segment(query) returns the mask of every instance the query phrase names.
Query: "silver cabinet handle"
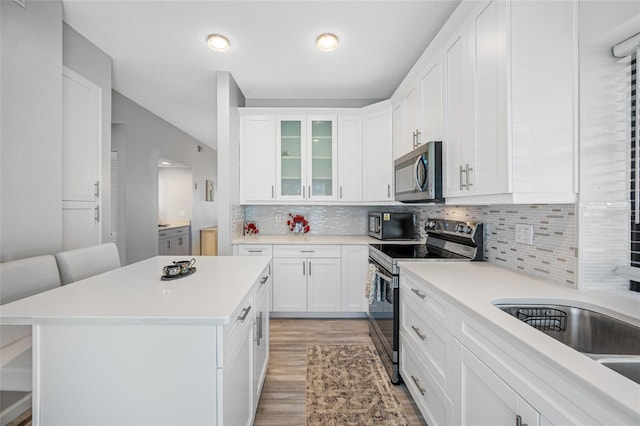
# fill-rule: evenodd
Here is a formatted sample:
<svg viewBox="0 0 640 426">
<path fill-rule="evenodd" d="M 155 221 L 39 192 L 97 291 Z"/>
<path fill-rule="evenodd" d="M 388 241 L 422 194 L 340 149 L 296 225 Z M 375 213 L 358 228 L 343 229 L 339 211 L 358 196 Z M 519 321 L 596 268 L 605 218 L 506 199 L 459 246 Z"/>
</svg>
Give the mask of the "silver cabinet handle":
<svg viewBox="0 0 640 426">
<path fill-rule="evenodd" d="M 461 164 L 459 167 L 459 177 L 460 187 L 460 191 L 464 190 L 464 189 L 466 186 L 464 182 L 463 175 L 465 172 L 465 171 Z"/>
<path fill-rule="evenodd" d="M 523 423 L 522 424 L 522 419 L 520 415 L 516 415 L 516 426 L 528 426 L 527 424 Z"/>
<path fill-rule="evenodd" d="M 94 183 L 95 189 L 95 190 L 94 194 L 95 198 L 99 198 L 100 194 L 100 182 L 98 181 L 96 181 L 95 185 Z"/>
<path fill-rule="evenodd" d="M 419 293 L 421 292 L 417 289 L 412 288 L 411 291 L 415 293 L 416 295 L 422 299 L 425 299 L 426 295 L 421 293 Z"/>
<path fill-rule="evenodd" d="M 419 328 L 416 327 L 412 325 L 411 327 L 416 334 L 417 334 L 420 339 L 424 341 L 427 337 L 427 336 L 421 333 Z"/>
<path fill-rule="evenodd" d="M 342 199 L 343 197 L 343 190 L 342 185 L 340 185 L 339 190 L 339 198 Z"/>
<path fill-rule="evenodd" d="M 303 184 L 302 189 L 302 198 L 306 198 L 306 194 L 305 196 L 306 193 L 305 192 L 306 188 Z"/>
<path fill-rule="evenodd" d="M 473 185 L 474 184 L 470 183 L 470 177 L 469 179 L 470 174 L 469 172 L 474 170 L 473 168 L 469 167 L 469 165 L 467 162 L 465 170 L 466 180 L 466 186 L 468 191 Z"/>
<path fill-rule="evenodd" d="M 261 311 L 255 319 L 256 331 L 256 335 L 255 339 L 253 339 L 256 343 L 257 346 L 260 346 L 260 342 L 263 337 L 263 321 L 262 317 L 263 313 Z"/>
<path fill-rule="evenodd" d="M 168 234 L 164 233 L 160 233 L 159 236 L 162 237 L 166 236 Z"/>
<path fill-rule="evenodd" d="M 313 253 L 316 251 L 312 250 L 300 250 L 300 253 Z"/>
<path fill-rule="evenodd" d="M 309 261 L 308 274 L 310 277 L 311 275 L 311 261 Z"/>
<path fill-rule="evenodd" d="M 411 378 L 421 394 L 421 395 L 425 395 L 426 393 L 426 389 L 420 386 L 419 381 L 415 376 L 411 375 Z"/>
<path fill-rule="evenodd" d="M 269 277 L 267 276 L 265 276 L 261 278 L 260 283 L 260 284 L 264 285 L 267 281 Z"/>
<path fill-rule="evenodd" d="M 419 143 L 421 133 L 418 128 L 417 130 L 416 128 L 416 148 L 420 146 L 420 141 Z"/>
<path fill-rule="evenodd" d="M 388 198 L 392 197 L 391 196 L 391 184 L 388 184 Z"/>
<path fill-rule="evenodd" d="M 274 198 L 275 198 L 275 192 L 274 185 L 272 185 L 271 188 L 271 193 L 272 193 L 271 197 Z"/>
<path fill-rule="evenodd" d="M 238 321 L 244 322 L 248 315 L 251 309 L 251 305 L 247 306 L 249 307 L 243 308 L 242 312 L 237 318 Z"/>
<path fill-rule="evenodd" d="M 261 253 L 264 251 L 260 249 L 248 249 L 247 252 L 252 253 Z"/>
<path fill-rule="evenodd" d="M 311 186 L 309 184 L 308 189 L 308 197 L 311 198 L 312 196 Z"/>
<path fill-rule="evenodd" d="M 302 264 L 303 268 L 302 267 L 303 271 L 303 275 L 306 275 L 306 271 L 305 270 L 306 266 L 306 262 L 304 260 Z"/>
<path fill-rule="evenodd" d="M 100 208 L 101 207 L 97 206 L 95 208 L 95 217 L 94 217 L 96 222 L 100 222 Z"/>
</svg>

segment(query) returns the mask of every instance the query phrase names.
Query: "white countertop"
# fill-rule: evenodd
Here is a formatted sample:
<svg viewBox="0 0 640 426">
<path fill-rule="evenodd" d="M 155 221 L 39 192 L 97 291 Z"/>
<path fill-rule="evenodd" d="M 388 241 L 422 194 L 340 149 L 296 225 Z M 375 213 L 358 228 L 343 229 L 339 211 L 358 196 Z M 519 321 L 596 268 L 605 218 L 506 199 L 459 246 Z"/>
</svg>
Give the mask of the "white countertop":
<svg viewBox="0 0 640 426">
<path fill-rule="evenodd" d="M 233 239 L 231 244 L 407 244 L 424 243 L 424 240 L 404 241 L 383 241 L 364 235 L 285 235 L 260 235 L 258 236 L 244 236 Z"/>
<path fill-rule="evenodd" d="M 160 224 L 158 225 L 158 231 L 173 229 L 181 227 L 185 227 L 190 226 L 190 222 L 188 221 L 183 221 L 181 222 L 172 222 Z"/>
<path fill-rule="evenodd" d="M 640 416 L 640 386 L 587 357 L 513 317 L 495 307 L 491 301 L 506 303 L 507 298 L 511 302 L 546 303 L 557 302 L 592 309 L 640 326 L 640 294 L 628 291 L 579 291 L 559 284 L 518 273 L 487 262 L 408 262 L 400 262 L 401 274 L 409 273 L 425 281 L 439 294 L 467 315 L 483 322 L 497 332 L 508 335 L 526 348 L 526 350 L 557 364 L 576 377 L 577 381 L 600 390 L 604 395 Z"/>
<path fill-rule="evenodd" d="M 162 267 L 170 264 L 175 260 L 185 260 L 185 257 L 167 256 L 158 256 L 4 305 L 0 306 L 0 324 L 29 324 L 47 322 L 77 322 L 171 324 L 211 324 L 216 325 L 229 323 L 231 315 L 245 297 L 270 261 L 269 257 L 222 257 L 210 256 L 196 257 L 196 272 L 189 276 L 170 281 L 161 281 Z"/>
</svg>

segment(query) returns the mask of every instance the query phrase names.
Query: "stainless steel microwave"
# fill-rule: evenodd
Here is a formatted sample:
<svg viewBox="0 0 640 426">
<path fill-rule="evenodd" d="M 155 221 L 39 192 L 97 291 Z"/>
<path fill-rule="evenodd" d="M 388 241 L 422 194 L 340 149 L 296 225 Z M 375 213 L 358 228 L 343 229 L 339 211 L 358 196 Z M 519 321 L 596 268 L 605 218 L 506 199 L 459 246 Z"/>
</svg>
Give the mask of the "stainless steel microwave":
<svg viewBox="0 0 640 426">
<path fill-rule="evenodd" d="M 407 154 L 395 160 L 394 164 L 395 176 L 395 200 L 409 203 L 444 202 L 442 184 L 443 180 L 442 157 L 442 142 L 438 141 L 432 141 L 426 143 Z"/>
<path fill-rule="evenodd" d="M 412 240 L 414 237 L 414 213 L 376 212 L 370 212 L 368 215 L 368 231 L 370 236 L 382 240 Z"/>
</svg>

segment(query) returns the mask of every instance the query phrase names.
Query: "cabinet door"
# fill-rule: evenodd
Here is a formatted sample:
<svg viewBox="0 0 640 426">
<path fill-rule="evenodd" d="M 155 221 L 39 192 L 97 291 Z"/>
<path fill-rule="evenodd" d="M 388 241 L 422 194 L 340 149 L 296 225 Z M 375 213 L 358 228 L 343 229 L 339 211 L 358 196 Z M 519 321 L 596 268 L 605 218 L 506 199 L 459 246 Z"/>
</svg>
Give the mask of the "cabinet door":
<svg viewBox="0 0 640 426">
<path fill-rule="evenodd" d="M 62 201 L 62 226 L 64 230 L 62 234 L 62 250 L 68 250 L 92 246 L 100 243 L 99 208 L 97 203 L 70 201 Z"/>
<path fill-rule="evenodd" d="M 368 247 L 365 245 L 342 245 L 342 312 L 366 312 L 368 308 L 368 301 L 365 293 L 368 265 Z"/>
<path fill-rule="evenodd" d="M 180 236 L 176 238 L 176 254 L 179 255 L 189 255 L 191 254 L 190 245 L 190 239 L 188 235 L 184 235 L 186 236 Z"/>
<path fill-rule="evenodd" d="M 307 159 L 307 198 L 315 200 L 333 200 L 337 199 L 336 188 L 337 190 L 337 155 L 336 130 L 337 116 L 313 116 L 308 118 L 307 127 L 307 147 L 306 151 Z"/>
<path fill-rule="evenodd" d="M 469 115 L 469 103 L 473 103 L 473 95 L 467 88 L 467 71 L 468 55 L 466 26 L 462 26 L 454 35 L 445 46 L 443 53 L 443 61 L 445 81 L 445 130 L 444 157 L 446 164 L 446 190 L 445 197 L 468 195 L 469 184 L 473 185 L 475 181 L 473 174 L 475 170 L 475 151 L 472 128 L 473 117 Z"/>
<path fill-rule="evenodd" d="M 406 115 L 406 103 L 404 99 L 397 104 L 393 106 L 393 159 L 397 158 L 411 151 L 412 149 L 412 138 L 405 136 L 412 133 L 407 130 Z"/>
<path fill-rule="evenodd" d="M 221 384 L 218 388 L 219 392 L 217 397 L 222 399 L 222 420 L 218 424 L 231 425 L 246 425 L 250 424 L 253 415 L 252 390 L 252 361 L 251 356 L 252 330 L 252 326 L 243 326 L 243 330 L 237 330 L 243 334 L 229 357 L 227 362 L 223 368 Z"/>
<path fill-rule="evenodd" d="M 158 242 L 158 255 L 172 255 L 171 251 L 172 245 L 171 240 L 170 238 L 166 238 L 164 239 L 160 239 Z"/>
<path fill-rule="evenodd" d="M 341 311 L 341 295 L 342 291 L 341 280 L 341 262 L 339 258 L 315 258 L 307 260 L 308 267 L 307 271 L 308 287 L 308 312 L 337 312 Z"/>
<path fill-rule="evenodd" d="M 391 141 L 393 136 L 392 125 L 392 112 L 390 103 L 385 103 L 380 110 L 373 111 L 364 115 L 363 122 L 363 201 L 393 201 L 393 173 L 392 146 Z"/>
<path fill-rule="evenodd" d="M 460 343 L 455 341 L 456 363 L 459 369 L 459 376 L 456 380 L 457 393 L 454 423 L 462 426 L 467 425 L 481 426 L 510 425 L 516 424 L 518 415 L 521 419 L 521 423 L 531 426 L 539 426 L 539 414 L 512 389 L 481 361 Z"/>
<path fill-rule="evenodd" d="M 419 101 L 418 90 L 414 86 L 405 98 L 406 112 L 406 126 L 404 137 L 407 141 L 411 141 L 410 150 L 418 147 L 421 142 L 419 124 Z"/>
<path fill-rule="evenodd" d="M 275 199 L 276 149 L 275 117 L 271 115 L 257 115 L 255 116 L 245 116 L 241 118 L 241 152 L 240 156 L 241 164 L 241 196 L 243 201 L 267 201 Z"/>
<path fill-rule="evenodd" d="M 306 258 L 273 258 L 273 312 L 307 312 L 307 271 L 308 267 Z"/>
<path fill-rule="evenodd" d="M 363 177 L 362 166 L 363 158 L 362 154 L 363 150 L 362 129 L 362 117 L 358 115 L 338 116 L 338 201 L 362 201 L 362 181 Z"/>
<path fill-rule="evenodd" d="M 469 35 L 470 69 L 473 75 L 472 81 L 475 104 L 474 113 L 475 128 L 474 133 L 477 146 L 477 161 L 475 165 L 475 172 L 471 180 L 472 186 L 469 191 L 476 195 L 505 193 L 509 191 L 508 161 L 507 114 L 507 55 L 506 2 L 492 1 L 479 7 L 470 20 Z"/>
<path fill-rule="evenodd" d="M 422 105 L 419 126 L 421 130 L 420 140 L 423 142 L 434 141 L 443 141 L 442 126 L 442 110 L 443 106 L 442 87 L 442 68 L 439 61 L 435 61 L 428 66 L 420 79 L 420 100 Z"/>
<path fill-rule="evenodd" d="M 306 199 L 307 195 L 306 190 L 306 147 L 305 143 L 306 135 L 306 116 L 280 116 L 276 118 L 276 133 L 277 151 L 278 159 L 276 163 L 277 178 L 276 185 L 276 199 L 281 200 L 297 200 Z"/>
</svg>

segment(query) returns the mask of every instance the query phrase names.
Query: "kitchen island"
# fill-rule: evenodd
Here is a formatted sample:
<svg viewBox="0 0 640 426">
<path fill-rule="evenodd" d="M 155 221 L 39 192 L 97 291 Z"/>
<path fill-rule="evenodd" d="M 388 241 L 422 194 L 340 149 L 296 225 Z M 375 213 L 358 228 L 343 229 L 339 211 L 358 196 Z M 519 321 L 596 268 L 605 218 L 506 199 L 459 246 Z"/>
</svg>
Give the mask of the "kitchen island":
<svg viewBox="0 0 640 426">
<path fill-rule="evenodd" d="M 247 424 L 252 421 L 265 372 L 268 354 L 268 311 L 270 291 L 270 257 L 196 257 L 195 274 L 169 281 L 161 281 L 162 267 L 178 259 L 170 256 L 158 256 L 15 302 L 0 307 L 0 324 L 30 324 L 33 328 L 33 421 L 35 425 L 61 424 L 68 425 L 120 425 L 147 424 L 184 425 Z"/>
</svg>

